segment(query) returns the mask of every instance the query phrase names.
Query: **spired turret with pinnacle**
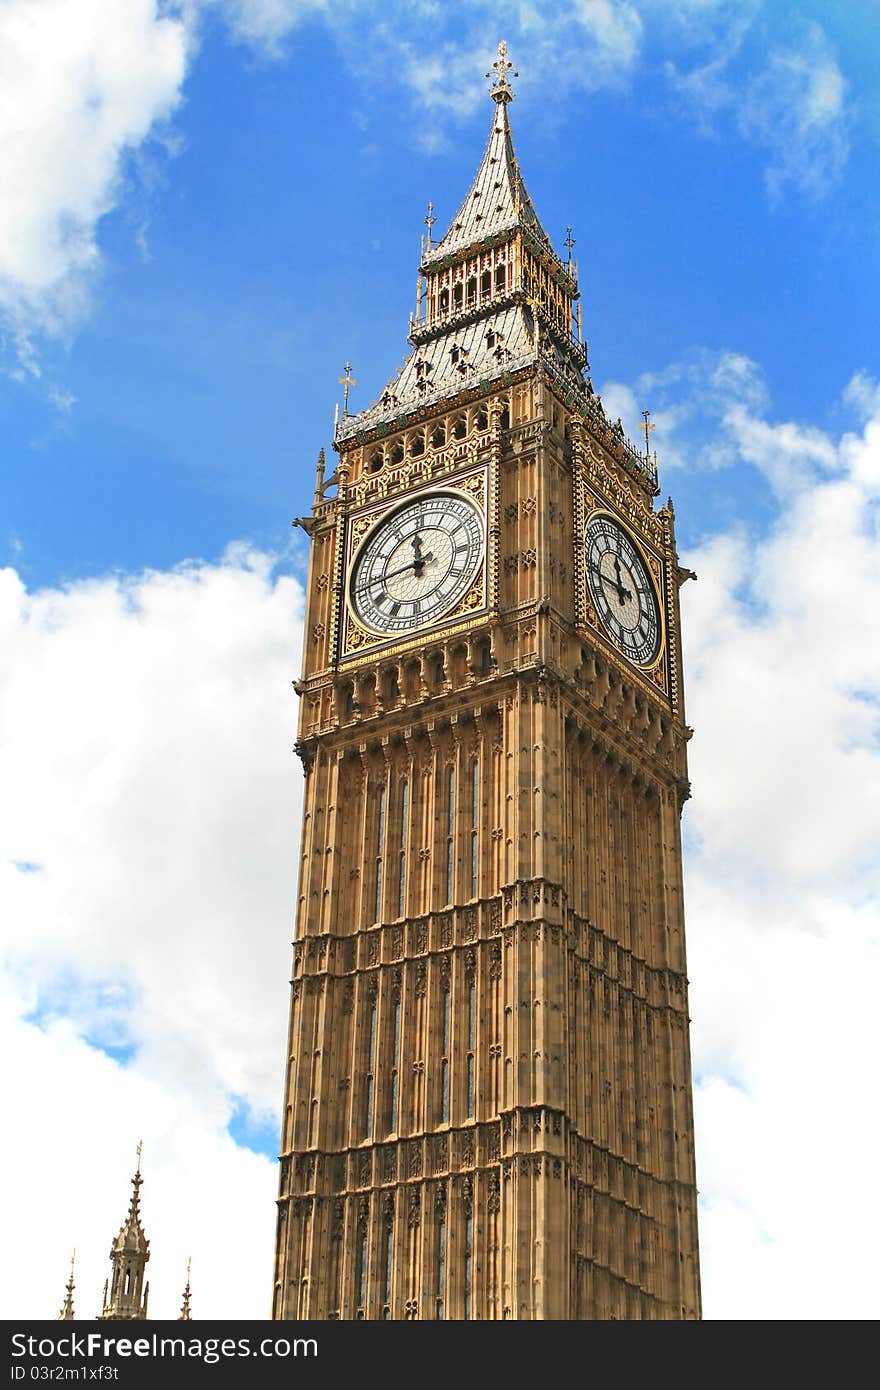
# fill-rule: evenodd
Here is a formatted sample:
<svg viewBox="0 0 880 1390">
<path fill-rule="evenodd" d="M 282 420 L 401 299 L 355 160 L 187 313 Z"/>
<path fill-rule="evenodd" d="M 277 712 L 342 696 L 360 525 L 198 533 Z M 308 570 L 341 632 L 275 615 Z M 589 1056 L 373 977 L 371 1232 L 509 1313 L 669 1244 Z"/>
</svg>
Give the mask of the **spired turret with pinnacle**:
<svg viewBox="0 0 880 1390">
<path fill-rule="evenodd" d="M 74 1249 L 71 1259 L 70 1273 L 68 1282 L 66 1286 L 66 1295 L 61 1309 L 59 1315 L 59 1320 L 74 1320 L 74 1313 L 73 1296 L 75 1287 L 74 1278 L 75 1259 L 76 1253 Z"/>
<path fill-rule="evenodd" d="M 141 1144 L 137 1144 L 137 1171 L 132 1179 L 133 1190 L 128 1215 L 111 1247 L 112 1276 L 105 1284 L 101 1319 L 117 1319 L 146 1320 L 150 1284 L 144 1282 L 145 1268 L 150 1257 L 149 1244 L 140 1221 L 139 1196 L 143 1179 L 140 1172 Z"/>
</svg>

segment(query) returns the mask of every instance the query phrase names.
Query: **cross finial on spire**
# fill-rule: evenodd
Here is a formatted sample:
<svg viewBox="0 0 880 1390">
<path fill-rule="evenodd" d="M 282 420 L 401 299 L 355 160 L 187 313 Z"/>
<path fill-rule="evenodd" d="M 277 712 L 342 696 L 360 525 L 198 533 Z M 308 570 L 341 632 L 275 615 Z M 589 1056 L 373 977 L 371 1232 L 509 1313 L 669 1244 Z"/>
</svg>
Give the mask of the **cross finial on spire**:
<svg viewBox="0 0 880 1390">
<path fill-rule="evenodd" d="M 347 361 L 344 368 L 344 375 L 338 379 L 344 388 L 343 417 L 344 419 L 348 417 L 348 403 L 349 391 L 351 387 L 357 384 L 355 379 L 351 375 L 351 364 Z"/>
<path fill-rule="evenodd" d="M 576 242 L 572 235 L 572 227 L 568 226 L 566 229 L 567 235 L 563 244 L 568 248 L 568 266 L 570 269 L 572 262 L 572 249 Z"/>
<path fill-rule="evenodd" d="M 498 59 L 492 64 L 492 69 L 485 75 L 493 84 L 490 90 L 491 97 L 497 103 L 507 103 L 513 99 L 513 92 L 508 79 L 508 70 L 515 78 L 519 75 L 507 58 L 507 46 L 503 39 L 498 46 Z"/>
<path fill-rule="evenodd" d="M 437 219 L 434 215 L 433 210 L 433 203 L 429 201 L 427 214 L 424 220 L 427 227 L 426 250 L 430 251 L 432 247 L 432 228 Z"/>
</svg>

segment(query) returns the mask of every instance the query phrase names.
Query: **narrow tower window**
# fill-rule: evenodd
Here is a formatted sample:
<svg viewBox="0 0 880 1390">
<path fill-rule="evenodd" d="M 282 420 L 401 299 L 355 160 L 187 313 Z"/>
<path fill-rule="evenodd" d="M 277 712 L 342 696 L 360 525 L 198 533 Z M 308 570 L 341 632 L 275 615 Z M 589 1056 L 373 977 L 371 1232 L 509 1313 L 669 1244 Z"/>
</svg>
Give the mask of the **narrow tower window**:
<svg viewBox="0 0 880 1390">
<path fill-rule="evenodd" d="M 384 1265 L 383 1320 L 391 1320 L 393 1239 L 394 1232 L 393 1219 L 389 1217 L 386 1221 L 385 1238 Z"/>
<path fill-rule="evenodd" d="M 445 1286 L 446 1264 L 446 1226 L 445 1215 L 442 1208 L 437 1217 L 436 1229 L 437 1249 L 437 1257 L 436 1266 L 437 1276 L 435 1292 L 435 1315 L 437 1320 L 443 1320 L 445 1315 Z"/>
<path fill-rule="evenodd" d="M 470 897 L 477 897 L 478 885 L 478 853 L 479 845 L 478 841 L 479 809 L 479 763 L 475 760 L 472 765 L 471 790 L 471 832 L 470 855 Z"/>
<path fill-rule="evenodd" d="M 390 1099 L 389 1130 L 395 1134 L 399 1128 L 399 1080 L 401 1033 L 400 1027 L 401 1019 L 401 1000 L 399 993 L 394 997 L 392 1058 Z"/>
<path fill-rule="evenodd" d="M 367 1262 L 368 1258 L 367 1245 L 367 1224 L 365 1216 L 359 1223 L 358 1232 L 356 1282 L 357 1296 L 357 1317 L 360 1321 L 365 1319 L 365 1311 L 367 1288 Z"/>
<path fill-rule="evenodd" d="M 472 974 L 468 979 L 468 1027 L 467 1060 L 467 1118 L 473 1118 L 475 1111 L 475 1041 L 476 1001 L 475 980 Z"/>
<path fill-rule="evenodd" d="M 445 901 L 450 904 L 453 900 L 454 882 L 454 839 L 455 817 L 455 767 L 450 767 L 448 771 L 447 784 L 447 833 L 446 856 L 446 892 Z"/>
<path fill-rule="evenodd" d="M 377 823 L 375 897 L 373 920 L 378 923 L 381 919 L 383 864 L 385 833 L 386 789 L 384 784 L 379 788 L 377 810 Z"/>
<path fill-rule="evenodd" d="M 374 996 L 370 1006 L 366 1081 L 365 1096 L 365 1138 L 371 1138 L 373 1133 L 373 1119 L 375 1083 L 377 1004 Z"/>
<path fill-rule="evenodd" d="M 440 1123 L 447 1123 L 449 1119 L 449 1064 L 450 1042 L 450 990 L 449 983 L 445 982 L 443 990 L 442 1009 L 442 1044 L 441 1067 L 441 1106 Z"/>
<path fill-rule="evenodd" d="M 406 873 L 406 847 L 408 828 L 409 796 L 408 781 L 403 781 L 401 788 L 401 807 L 398 874 L 398 899 L 397 916 L 404 916 L 405 908 Z"/>
<path fill-rule="evenodd" d="M 472 1315 L 471 1309 L 472 1303 L 471 1287 L 472 1281 L 472 1215 L 469 1208 L 465 1213 L 464 1234 L 464 1306 L 463 1315 L 465 1320 L 470 1320 Z"/>
</svg>

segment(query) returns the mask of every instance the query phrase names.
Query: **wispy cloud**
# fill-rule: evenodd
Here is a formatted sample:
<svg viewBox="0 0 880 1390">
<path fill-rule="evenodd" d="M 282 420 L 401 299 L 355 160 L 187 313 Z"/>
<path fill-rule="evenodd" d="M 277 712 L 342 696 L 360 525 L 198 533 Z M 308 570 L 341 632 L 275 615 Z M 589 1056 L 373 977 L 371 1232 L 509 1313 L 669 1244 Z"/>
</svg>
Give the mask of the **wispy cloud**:
<svg viewBox="0 0 880 1390">
<path fill-rule="evenodd" d="M 759 148 L 765 156 L 764 181 L 771 201 L 778 202 L 788 187 L 813 200 L 824 195 L 838 182 L 847 163 L 852 115 L 847 85 L 835 53 L 821 25 L 815 22 L 805 26 L 795 40 L 774 44 L 766 52 L 752 29 L 757 10 L 755 5 L 739 10 L 714 6 L 716 25 L 708 33 L 700 62 L 686 68 L 679 57 L 665 59 L 664 71 L 685 120 L 695 121 L 702 134 L 719 137 L 727 121 L 745 142 Z"/>
<path fill-rule="evenodd" d="M 737 111 L 741 133 L 767 151 L 766 184 L 771 197 L 778 200 L 788 183 L 814 199 L 826 193 L 837 181 L 849 156 L 847 86 L 834 53 L 822 27 L 813 22 L 799 45 L 773 50 L 763 71 L 755 74 L 747 84 Z"/>
<path fill-rule="evenodd" d="M 186 59 L 186 32 L 180 19 L 159 12 L 155 0 L 131 0 L 125 5 L 107 5 L 98 0 L 45 0 L 37 7 L 28 0 L 9 0 L 0 13 L 1 80 L 0 91 L 0 257 L 0 347 L 5 340 L 7 370 L 19 378 L 39 376 L 38 342 L 43 334 L 65 334 L 87 310 L 90 285 L 100 265 L 97 224 L 116 201 L 125 152 L 138 147 L 174 111 L 180 99 Z"/>
</svg>

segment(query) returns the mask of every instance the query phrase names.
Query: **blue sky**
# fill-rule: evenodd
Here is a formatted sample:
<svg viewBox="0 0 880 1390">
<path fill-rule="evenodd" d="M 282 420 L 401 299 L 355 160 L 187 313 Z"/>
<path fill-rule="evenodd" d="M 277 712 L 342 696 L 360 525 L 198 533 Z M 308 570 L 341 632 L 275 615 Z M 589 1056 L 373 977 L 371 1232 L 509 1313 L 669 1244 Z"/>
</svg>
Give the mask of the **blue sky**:
<svg viewBox="0 0 880 1390">
<path fill-rule="evenodd" d="M 674 496 L 681 559 L 701 576 L 683 591 L 693 796 L 684 817 L 705 1298 L 707 1316 L 868 1316 L 862 1308 L 812 1303 L 796 1155 L 810 1141 L 808 1067 L 836 1097 L 826 1123 L 856 1129 L 859 1152 L 873 1153 L 876 1124 L 863 1114 L 873 1007 L 852 998 L 877 969 L 880 632 L 878 619 L 880 115 L 876 5 L 740 0 L 581 0 L 577 3 L 368 4 L 357 0 L 9 0 L 0 16 L 0 189 L 0 616 L 8 659 L 0 681 L 0 773 L 12 793 L 0 818 L 4 1037 L 23 1061 L 6 1101 L 30 1117 L 14 1190 L 37 1194 L 51 1140 L 40 1095 L 59 1084 L 101 1097 L 91 1130 L 71 1110 L 71 1212 L 49 1232 L 58 1271 L 42 1254 L 3 1299 L 23 1315 L 51 1316 L 76 1244 L 88 1297 L 104 1283 L 104 1246 L 123 1217 L 134 1146 L 142 1136 L 156 1299 L 174 1301 L 189 1252 L 202 1316 L 263 1316 L 271 1259 L 274 1129 L 281 1089 L 300 791 L 293 744 L 306 541 L 290 522 L 310 507 L 318 448 L 329 449 L 344 362 L 353 365 L 352 411 L 370 404 L 403 359 L 428 200 L 442 234 L 468 190 L 490 127 L 486 73 L 503 36 L 518 72 L 510 121 L 525 183 L 558 251 L 572 226 L 594 385 L 635 439 L 642 408 L 653 410 L 662 493 Z M 209 1166 L 219 1199 L 235 1186 L 238 1283 L 220 1280 L 216 1235 L 190 1194 Z M 817 1052 L 816 1009 L 835 1045 Z"/>
<path fill-rule="evenodd" d="M 135 148 L 120 148 L 109 210 L 92 225 L 100 260 L 84 278 L 89 307 L 56 338 L 34 333 L 40 376 L 0 377 L 5 446 L 1 545 L 31 584 L 55 583 L 117 567 L 166 566 L 193 556 L 216 559 L 230 538 L 244 535 L 273 548 L 286 546 L 288 521 L 308 504 L 316 448 L 327 443 L 342 365 L 351 359 L 358 382 L 352 405 L 369 403 L 403 355 L 426 203 L 436 205 L 439 232 L 462 198 L 487 134 L 483 77 L 502 16 L 521 75 L 511 121 L 529 189 L 557 246 L 573 225 L 595 383 L 626 381 L 661 370 L 691 347 L 744 352 L 762 366 L 776 414 L 824 426 L 838 422 L 840 392 L 856 367 L 870 365 L 875 353 L 880 209 L 875 168 L 879 114 L 867 59 L 876 42 L 867 4 L 607 6 L 620 17 L 602 47 L 585 27 L 553 19 L 578 7 L 538 6 L 551 33 L 543 68 L 525 35 L 518 44 L 514 7 L 501 7 L 497 21 L 483 6 L 392 6 L 383 37 L 371 5 L 251 7 L 302 21 L 248 43 L 228 27 L 236 6 L 206 7 L 170 119 L 153 125 Z M 729 500 L 704 482 L 697 502 L 687 479 L 665 472 L 664 485 L 679 495 L 683 540 L 699 535 Z M 804 107 L 796 119 L 779 117 L 787 82 Z M 580 34 L 580 51 L 556 82 L 561 48 Z M 14 369 L 15 345 L 6 340 L 5 367 Z M 424 49 L 426 76 L 409 50 Z"/>
</svg>

